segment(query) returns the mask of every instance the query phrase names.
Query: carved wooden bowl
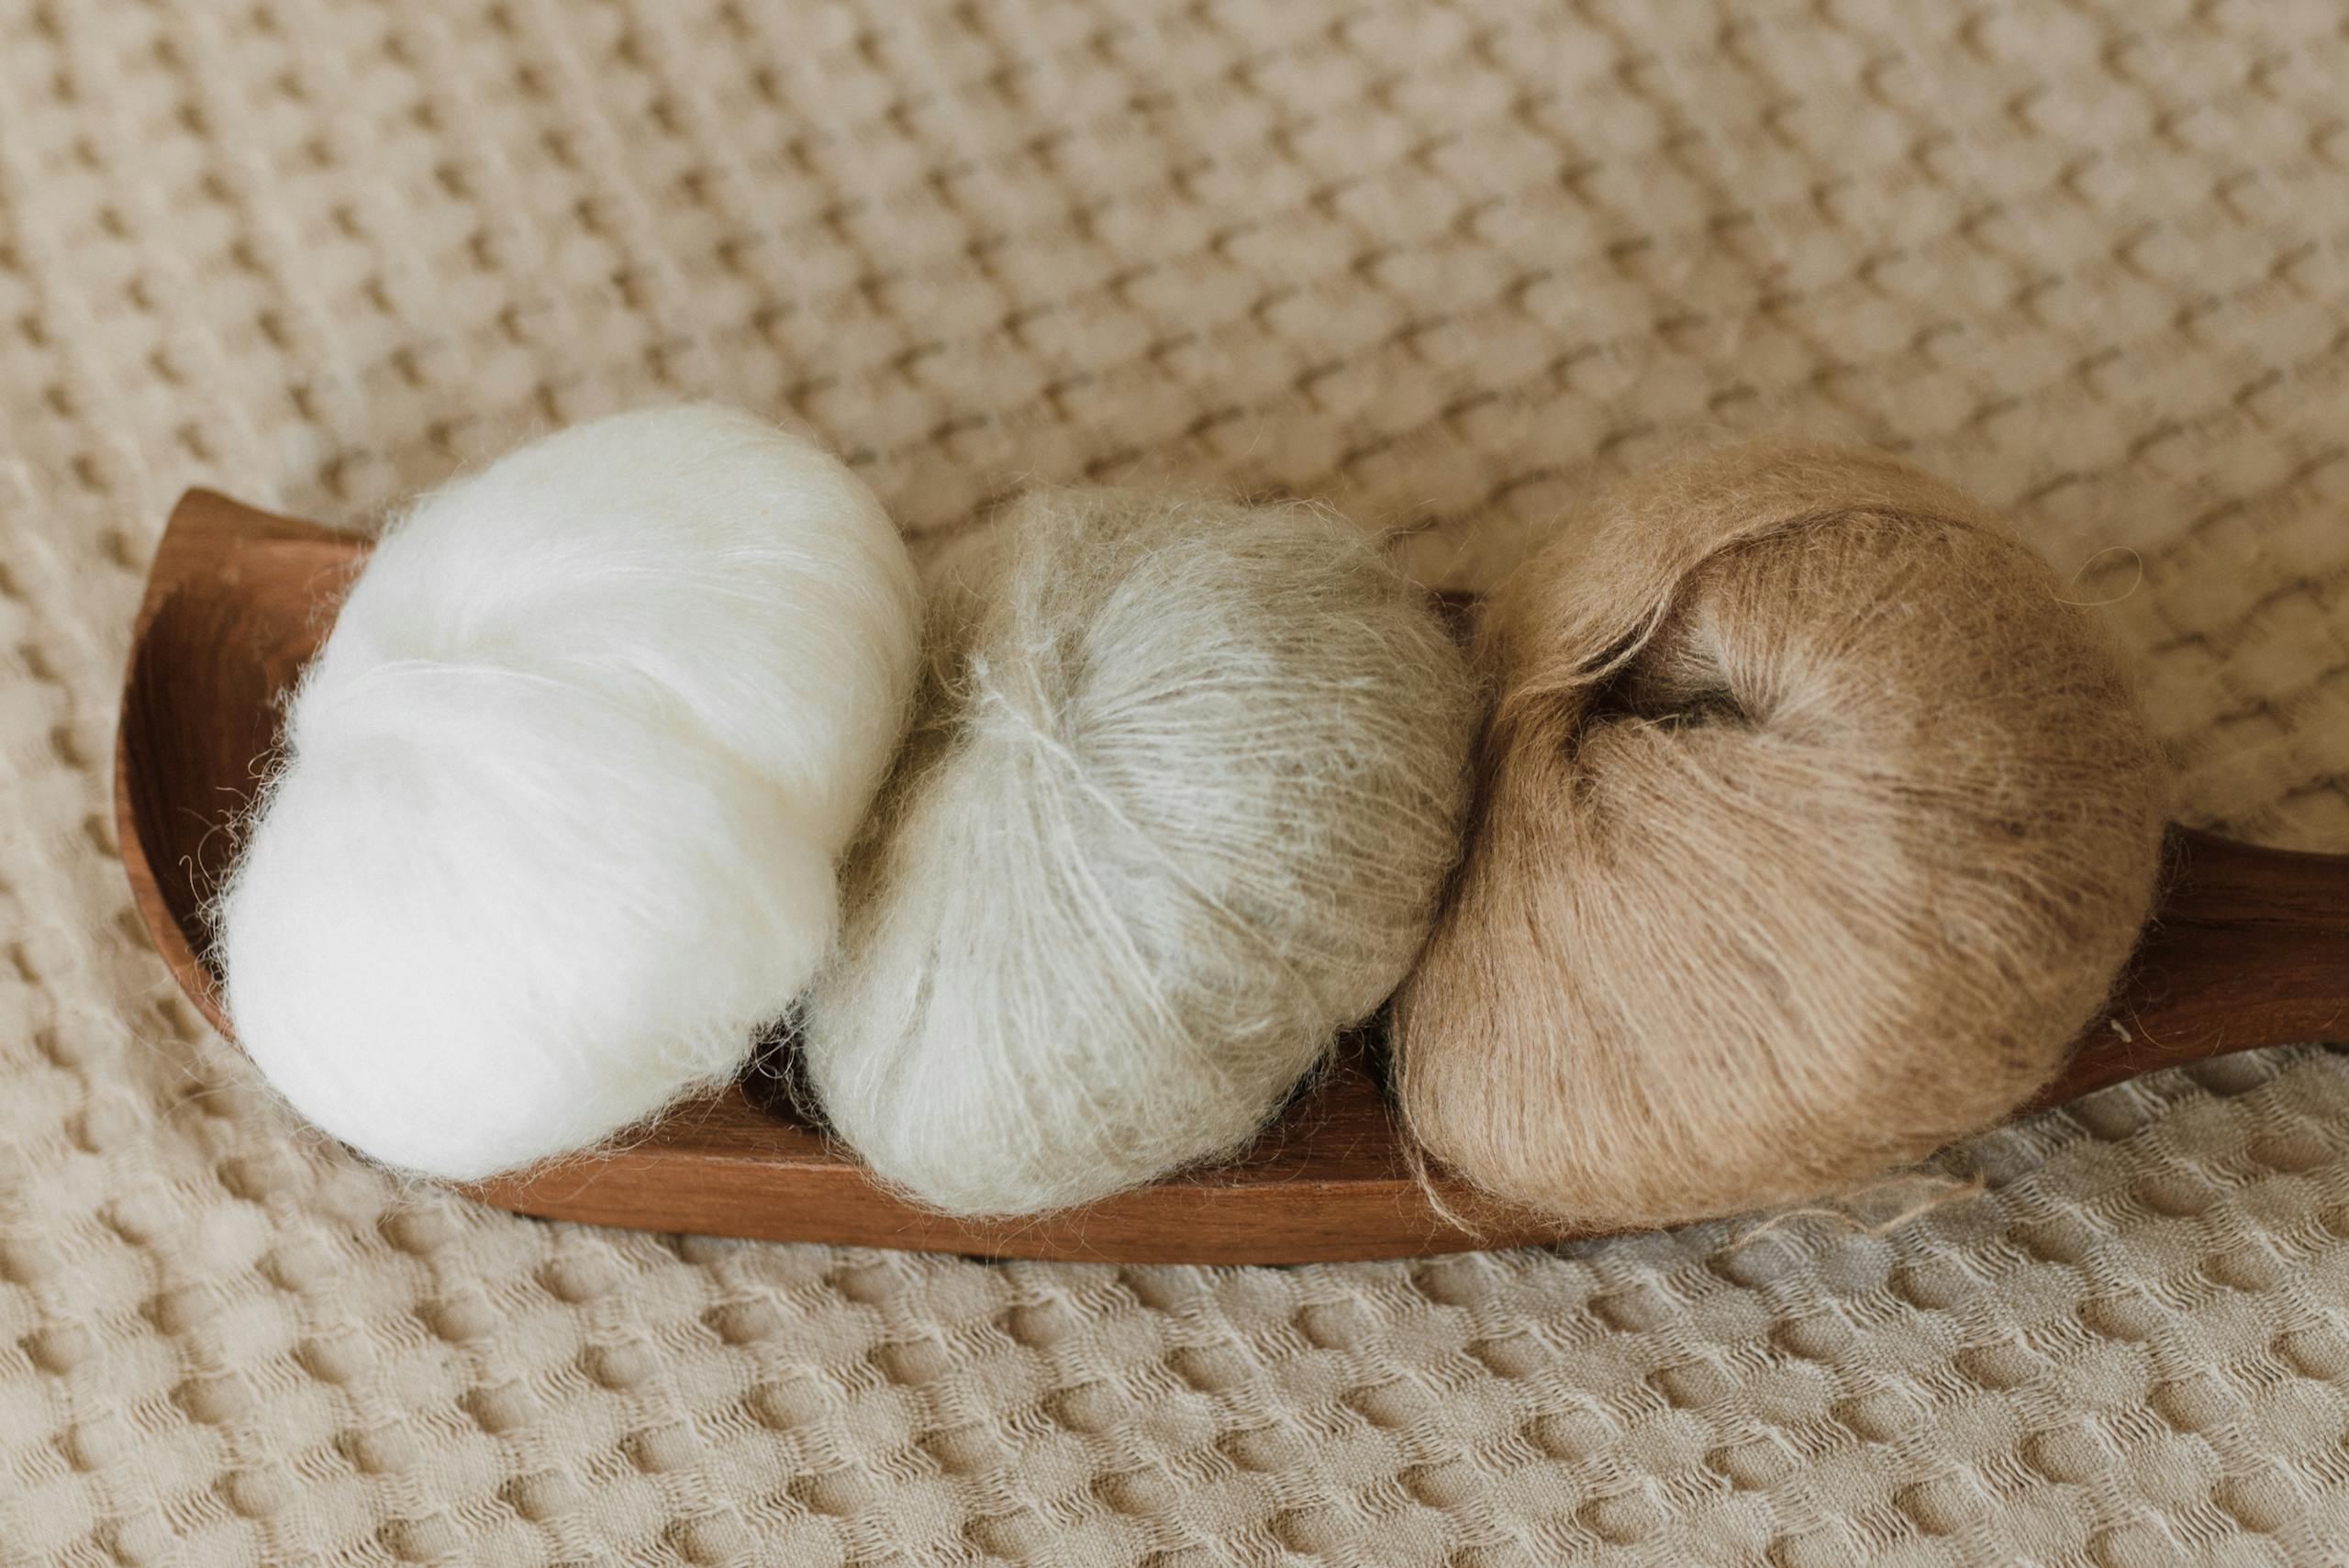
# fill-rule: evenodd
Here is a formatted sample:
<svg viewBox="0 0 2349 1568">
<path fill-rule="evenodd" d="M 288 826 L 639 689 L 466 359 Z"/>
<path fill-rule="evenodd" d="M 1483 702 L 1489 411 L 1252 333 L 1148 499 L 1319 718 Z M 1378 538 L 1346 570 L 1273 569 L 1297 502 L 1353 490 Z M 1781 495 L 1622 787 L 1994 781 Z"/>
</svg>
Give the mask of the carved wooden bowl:
<svg viewBox="0 0 2349 1568">
<path fill-rule="evenodd" d="M 1416 1177 L 1380 1079 L 1377 1040 L 1358 1037 L 1242 1158 L 1069 1211 L 1013 1222 L 974 1220 L 926 1211 L 879 1185 L 847 1151 L 793 1117 L 772 1092 L 779 1041 L 738 1085 L 674 1108 L 618 1148 L 467 1188 L 482 1200 L 523 1213 L 664 1230 L 1030 1257 L 1230 1263 L 1388 1257 L 1565 1240 L 1571 1228 L 1489 1204 L 1440 1173 Z M 233 853 L 229 825 L 252 796 L 278 733 L 282 696 L 319 644 L 367 547 L 362 539 L 196 490 L 176 506 L 151 568 L 126 684 L 115 777 L 121 854 L 140 914 L 165 962 L 198 1008 L 226 1035 L 204 906 Z M 2154 1069 L 2264 1045 L 2323 1038 L 2349 1020 L 2349 858 L 2264 850 L 2181 828 L 2172 834 L 2163 906 L 2143 940 L 2114 1010 L 2083 1035 L 2063 1076 L 2037 1104 L 2053 1104 Z"/>
</svg>

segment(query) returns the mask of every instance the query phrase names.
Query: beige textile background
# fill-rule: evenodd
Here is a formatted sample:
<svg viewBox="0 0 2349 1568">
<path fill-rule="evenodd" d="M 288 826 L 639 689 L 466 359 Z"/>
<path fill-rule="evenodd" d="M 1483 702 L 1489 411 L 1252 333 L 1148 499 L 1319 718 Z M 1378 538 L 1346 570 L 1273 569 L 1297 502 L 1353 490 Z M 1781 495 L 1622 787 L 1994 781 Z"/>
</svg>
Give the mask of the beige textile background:
<svg viewBox="0 0 2349 1568">
<path fill-rule="evenodd" d="M 781 6 L 749 0 L 0 0 L 0 1563 L 2309 1563 L 2349 1560 L 2349 1069 L 2312 1046 L 2118 1089 L 1966 1151 L 1991 1191 L 1881 1236 L 1813 1220 L 1404 1263 L 1249 1271 L 1013 1264 L 552 1228 L 393 1188 L 288 1126 L 173 995 L 127 909 L 106 779 L 127 620 L 168 502 L 192 482 L 351 524 L 533 428 L 661 396 L 718 395 L 805 422 L 847 452 L 912 529 L 936 534 L 1029 478 L 1204 482 L 1316 495 L 1397 528 L 1430 577 L 1488 578 L 1594 477 L 1663 452 L 1692 428 L 1795 423 L 1900 448 L 2005 505 L 2128 642 L 2177 761 L 2182 814 L 2272 841 L 2349 851 L 2349 14 L 2337 0 L 1028 1 Z"/>
</svg>

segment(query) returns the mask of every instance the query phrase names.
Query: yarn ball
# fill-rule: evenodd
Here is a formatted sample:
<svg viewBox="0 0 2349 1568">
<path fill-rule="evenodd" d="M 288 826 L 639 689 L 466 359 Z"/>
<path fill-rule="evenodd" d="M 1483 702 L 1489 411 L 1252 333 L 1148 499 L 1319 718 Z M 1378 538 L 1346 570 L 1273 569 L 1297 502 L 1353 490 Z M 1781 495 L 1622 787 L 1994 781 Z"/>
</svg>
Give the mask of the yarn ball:
<svg viewBox="0 0 2349 1568">
<path fill-rule="evenodd" d="M 1086 1202 L 1240 1149 L 1328 1051 L 1341 1029 L 1377 1009 L 1417 954 L 1458 845 L 1477 699 L 1463 655 L 1423 590 L 1399 577 L 1360 529 L 1326 513 L 1103 490 L 1032 494 L 940 572 L 932 600 L 932 670 L 908 750 L 852 870 L 841 956 L 812 989 L 805 1016 L 806 1075 L 831 1125 L 886 1182 L 949 1212 L 1014 1215 Z"/>
<path fill-rule="evenodd" d="M 1654 1227 L 1813 1197 L 1861 1183 L 2003 1118 L 2050 1080 L 2110 994 L 2152 905 L 2164 822 L 2164 771 L 2113 651 L 2040 559 L 1980 505 L 1899 462 L 1861 450 L 1776 443 L 1724 450 L 1639 476 L 1587 506 L 1489 605 L 1476 646 L 1497 695 L 1480 755 L 1481 818 L 1423 961 L 1397 1000 L 1396 1076 L 1408 1130 L 1458 1173 L 1503 1198 L 1596 1228 Z"/>
<path fill-rule="evenodd" d="M 383 536 L 291 701 L 282 754 L 216 910 L 226 1007 L 243 1049 L 290 1104 L 319 1127 L 383 1163 L 443 1178 L 475 1179 L 591 1145 L 743 1066 L 760 1027 L 787 1009 L 832 947 L 839 916 L 836 861 L 857 830 L 901 736 L 918 664 L 918 583 L 898 536 L 872 493 L 827 452 L 739 411 L 684 406 L 612 417 L 548 436 L 425 497 Z"/>
</svg>

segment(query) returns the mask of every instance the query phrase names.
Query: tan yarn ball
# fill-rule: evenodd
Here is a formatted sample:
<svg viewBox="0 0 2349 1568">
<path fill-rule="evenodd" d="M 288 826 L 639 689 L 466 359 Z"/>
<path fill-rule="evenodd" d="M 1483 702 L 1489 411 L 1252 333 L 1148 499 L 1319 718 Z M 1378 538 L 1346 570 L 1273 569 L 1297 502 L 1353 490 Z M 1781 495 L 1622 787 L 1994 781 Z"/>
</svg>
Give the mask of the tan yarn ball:
<svg viewBox="0 0 2349 1568">
<path fill-rule="evenodd" d="M 1428 951 L 1397 1002 L 1397 1082 L 1408 1129 L 1434 1156 L 1492 1194 L 1597 1228 L 1666 1225 L 1812 1197 L 1857 1184 L 1998 1121 L 2048 1082 L 2110 994 L 2152 904 L 2164 818 L 2164 773 L 2113 651 L 2040 559 L 1979 504 L 1900 462 L 1859 449 L 1772 443 L 1723 450 L 1638 476 L 1592 503 L 1489 605 L 1478 651 L 1499 695 L 1481 749 L 1479 823 Z"/>
</svg>

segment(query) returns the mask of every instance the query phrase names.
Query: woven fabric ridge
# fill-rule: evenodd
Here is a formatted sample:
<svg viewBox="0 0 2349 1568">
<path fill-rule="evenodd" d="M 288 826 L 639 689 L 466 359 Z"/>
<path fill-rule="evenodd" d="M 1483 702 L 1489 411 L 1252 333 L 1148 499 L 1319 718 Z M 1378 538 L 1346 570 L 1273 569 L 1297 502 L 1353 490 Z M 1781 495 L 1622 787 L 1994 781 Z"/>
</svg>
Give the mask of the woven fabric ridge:
<svg viewBox="0 0 2349 1568">
<path fill-rule="evenodd" d="M 2116 630 L 2176 762 L 2180 816 L 2271 843 L 2349 848 L 2349 30 L 2337 0 L 931 0 L 785 7 L 736 0 L 0 0 L 0 1563 L 2328 1563 L 2349 1540 L 2349 1063 L 2312 1044 L 2157 1076 L 1988 1136 L 1949 1158 L 1987 1189 L 1893 1227 L 1891 1210 L 1401 1263 L 1231 1270 L 1019 1264 L 551 1227 L 394 1185 L 295 1128 L 174 992 L 128 908 L 108 809 L 112 740 L 129 617 L 169 503 L 190 484 L 351 526 L 536 429 L 661 397 L 723 396 L 812 428 L 930 539 L 1027 482 L 1186 483 L 1319 497 L 1388 528 L 1431 582 L 1489 582 L 1588 485 L 1714 430 L 1801 428 L 1892 447 L 2000 505 Z"/>
</svg>

